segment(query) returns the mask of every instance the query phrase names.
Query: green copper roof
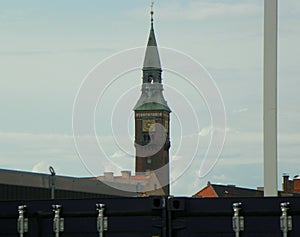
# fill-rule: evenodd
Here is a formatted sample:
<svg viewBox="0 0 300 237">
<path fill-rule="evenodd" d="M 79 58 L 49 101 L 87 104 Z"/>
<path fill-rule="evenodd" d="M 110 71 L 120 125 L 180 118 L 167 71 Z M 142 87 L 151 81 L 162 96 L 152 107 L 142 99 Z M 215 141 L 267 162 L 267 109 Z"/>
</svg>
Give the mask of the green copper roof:
<svg viewBox="0 0 300 237">
<path fill-rule="evenodd" d="M 153 11 L 151 11 L 151 27 L 147 46 L 145 54 L 143 69 L 143 76 L 142 93 L 134 108 L 135 111 L 154 110 L 160 110 L 172 112 L 168 106 L 167 102 L 164 98 L 163 93 L 163 86 L 161 83 L 162 80 L 161 75 L 162 70 L 161 69 L 160 59 L 155 36 L 153 25 Z"/>
<path fill-rule="evenodd" d="M 168 106 L 167 102 L 164 98 L 163 93 L 163 87 L 161 83 L 144 83 L 142 86 L 142 93 L 135 107 L 134 106 L 134 110 L 163 110 L 171 112 L 170 108 Z"/>
<path fill-rule="evenodd" d="M 139 106 L 134 109 L 136 111 L 146 111 L 157 110 L 161 110 L 171 112 L 170 108 L 166 105 L 165 105 L 158 103 L 153 102 L 149 103 L 143 104 Z"/>
</svg>

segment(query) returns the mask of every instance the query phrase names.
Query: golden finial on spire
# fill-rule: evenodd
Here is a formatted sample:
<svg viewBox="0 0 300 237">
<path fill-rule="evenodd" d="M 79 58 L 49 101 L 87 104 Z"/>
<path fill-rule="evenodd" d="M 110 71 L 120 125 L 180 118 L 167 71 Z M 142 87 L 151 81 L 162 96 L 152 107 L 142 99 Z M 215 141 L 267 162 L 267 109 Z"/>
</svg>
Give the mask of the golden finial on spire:
<svg viewBox="0 0 300 237">
<path fill-rule="evenodd" d="M 153 11 L 154 5 L 154 1 L 152 1 L 151 6 L 151 11 Z"/>
<path fill-rule="evenodd" d="M 154 5 L 154 1 L 152 1 L 151 4 L 151 23 L 153 23 L 153 19 L 154 11 L 153 12 Z"/>
</svg>

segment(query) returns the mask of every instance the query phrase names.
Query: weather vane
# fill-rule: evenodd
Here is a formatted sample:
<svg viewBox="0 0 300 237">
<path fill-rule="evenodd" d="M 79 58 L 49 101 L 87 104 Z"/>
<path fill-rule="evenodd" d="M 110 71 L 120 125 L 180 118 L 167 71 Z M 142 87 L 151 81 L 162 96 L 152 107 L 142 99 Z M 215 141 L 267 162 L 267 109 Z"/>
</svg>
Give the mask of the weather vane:
<svg viewBox="0 0 300 237">
<path fill-rule="evenodd" d="M 153 18 L 154 10 L 153 12 L 154 5 L 154 1 L 152 1 L 151 4 L 151 21 L 153 24 Z"/>
<path fill-rule="evenodd" d="M 154 1 L 152 1 L 151 4 L 151 12 L 153 12 L 154 5 Z"/>
</svg>

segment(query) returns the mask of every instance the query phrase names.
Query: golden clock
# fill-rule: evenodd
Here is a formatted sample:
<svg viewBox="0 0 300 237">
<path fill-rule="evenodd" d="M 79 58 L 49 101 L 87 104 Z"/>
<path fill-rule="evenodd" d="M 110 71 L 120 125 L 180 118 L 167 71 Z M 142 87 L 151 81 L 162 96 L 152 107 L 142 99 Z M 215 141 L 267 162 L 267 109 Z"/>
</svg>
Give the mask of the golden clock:
<svg viewBox="0 0 300 237">
<path fill-rule="evenodd" d="M 142 123 L 142 128 L 143 132 L 148 132 L 149 130 L 154 131 L 155 131 L 155 125 L 154 127 L 155 121 L 155 119 L 145 119 L 147 120 L 143 120 Z"/>
</svg>

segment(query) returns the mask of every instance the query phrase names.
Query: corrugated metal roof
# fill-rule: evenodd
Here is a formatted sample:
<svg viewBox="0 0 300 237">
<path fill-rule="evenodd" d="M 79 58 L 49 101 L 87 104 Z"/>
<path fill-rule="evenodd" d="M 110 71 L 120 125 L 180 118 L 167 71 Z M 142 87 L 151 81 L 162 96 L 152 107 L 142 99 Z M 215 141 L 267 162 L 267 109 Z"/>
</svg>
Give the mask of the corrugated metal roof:
<svg viewBox="0 0 300 237">
<path fill-rule="evenodd" d="M 99 181 L 85 179 L 73 177 L 60 176 L 56 175 L 55 178 L 55 189 L 57 190 L 80 193 L 99 194 L 111 196 L 125 196 L 129 197 L 132 196 L 136 196 L 136 193 L 122 191 L 111 187 Z M 18 171 L 0 169 L 0 184 L 3 189 L 5 186 L 17 187 L 21 190 L 25 188 L 31 188 L 31 191 L 35 190 L 37 191 L 44 192 L 45 190 L 49 191 L 51 187 L 50 183 L 51 175 L 37 173 Z M 12 192 L 16 192 L 17 189 L 12 188 L 10 189 Z"/>
</svg>

